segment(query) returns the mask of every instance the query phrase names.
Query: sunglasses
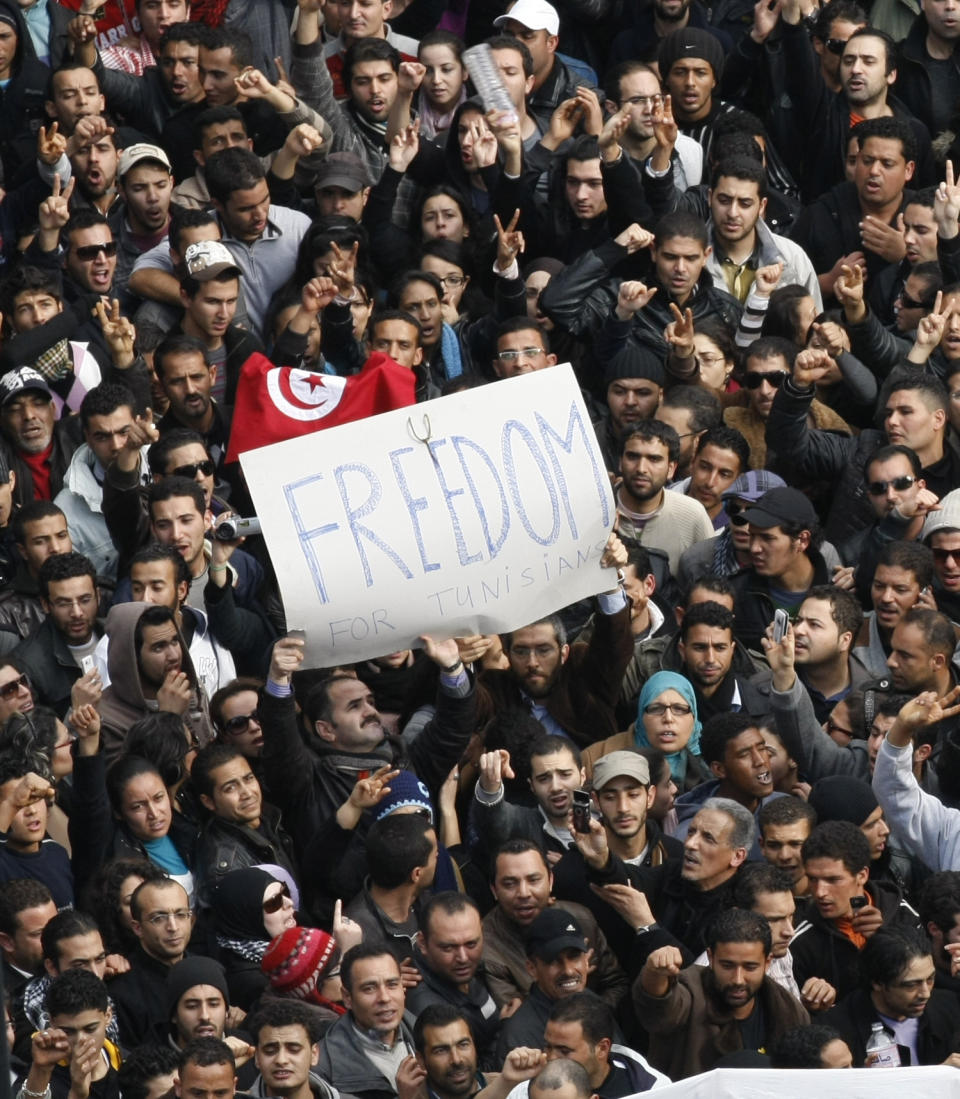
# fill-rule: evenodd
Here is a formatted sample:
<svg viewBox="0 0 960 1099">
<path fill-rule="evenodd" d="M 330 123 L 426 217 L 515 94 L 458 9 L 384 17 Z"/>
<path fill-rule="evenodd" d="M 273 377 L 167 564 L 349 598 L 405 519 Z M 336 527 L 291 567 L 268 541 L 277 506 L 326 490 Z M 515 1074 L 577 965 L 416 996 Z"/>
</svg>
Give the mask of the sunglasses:
<svg viewBox="0 0 960 1099">
<path fill-rule="evenodd" d="M 731 524 L 739 526 L 746 525 L 748 521 L 743 513 L 744 513 L 749 505 L 743 504 L 733 499 L 723 501 L 723 506 L 724 510 L 730 519 Z"/>
<path fill-rule="evenodd" d="M 9 701 L 14 699 L 21 688 L 30 690 L 30 681 L 27 674 L 22 674 L 17 678 L 12 680 L 0 687 L 0 698 L 4 701 Z"/>
<path fill-rule="evenodd" d="M 843 54 L 847 41 L 844 39 L 830 38 L 825 40 L 824 45 L 832 54 L 839 56 Z"/>
<path fill-rule="evenodd" d="M 868 483 L 867 488 L 868 493 L 872 496 L 880 496 L 885 495 L 889 487 L 893 487 L 897 491 L 904 491 L 910 488 L 915 482 L 916 478 L 912 476 L 900 476 L 887 481 L 876 481 Z"/>
<path fill-rule="evenodd" d="M 191 479 L 195 478 L 198 472 L 208 477 L 213 475 L 216 469 L 215 464 L 212 460 L 206 459 L 199 462 L 181 465 L 173 469 L 172 475 L 185 477 Z"/>
<path fill-rule="evenodd" d="M 933 548 L 932 552 L 935 562 L 943 564 L 952 559 L 956 563 L 960 563 L 960 548 L 955 549 L 937 548 Z"/>
<path fill-rule="evenodd" d="M 263 912 L 267 914 L 272 914 L 281 910 L 284 900 L 291 897 L 288 885 L 283 883 L 280 892 L 264 901 L 262 905 Z"/>
<path fill-rule="evenodd" d="M 902 309 L 928 309 L 932 308 L 933 303 L 921 301 L 915 299 L 909 296 L 906 292 L 902 292 L 899 296 L 900 305 Z"/>
<path fill-rule="evenodd" d="M 78 246 L 75 251 L 76 256 L 82 261 L 91 261 L 96 259 L 102 251 L 107 258 L 114 257 L 117 253 L 117 243 L 113 241 L 89 245 Z"/>
<path fill-rule="evenodd" d="M 258 710 L 245 715 L 236 715 L 223 723 L 223 730 L 226 735 L 233 736 L 239 735 L 247 730 L 251 721 L 256 721 L 259 725 L 261 718 Z"/>
<path fill-rule="evenodd" d="M 765 382 L 775 388 L 779 388 L 786 379 L 790 377 L 790 373 L 782 370 L 769 372 L 747 371 L 744 377 L 744 383 L 747 388 L 753 390 L 758 389 Z"/>
</svg>

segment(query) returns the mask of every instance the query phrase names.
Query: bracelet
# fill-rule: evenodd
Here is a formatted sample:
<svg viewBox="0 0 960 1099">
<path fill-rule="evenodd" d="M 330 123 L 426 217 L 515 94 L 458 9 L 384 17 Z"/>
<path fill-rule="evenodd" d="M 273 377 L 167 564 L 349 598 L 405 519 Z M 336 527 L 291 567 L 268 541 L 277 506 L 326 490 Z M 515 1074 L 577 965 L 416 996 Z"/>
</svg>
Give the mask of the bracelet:
<svg viewBox="0 0 960 1099">
<path fill-rule="evenodd" d="M 49 1084 L 46 1087 L 43 1092 L 36 1092 L 28 1089 L 24 1083 L 19 1091 L 19 1095 L 27 1096 L 30 1099 L 49 1099 L 51 1092 L 51 1088 Z"/>
<path fill-rule="evenodd" d="M 227 569 L 227 564 L 211 565 L 207 567 L 210 573 L 217 572 L 225 572 Z"/>
<path fill-rule="evenodd" d="M 463 661 L 459 658 L 455 663 L 449 666 L 441 666 L 441 671 L 446 674 L 451 674 L 463 665 Z"/>
</svg>

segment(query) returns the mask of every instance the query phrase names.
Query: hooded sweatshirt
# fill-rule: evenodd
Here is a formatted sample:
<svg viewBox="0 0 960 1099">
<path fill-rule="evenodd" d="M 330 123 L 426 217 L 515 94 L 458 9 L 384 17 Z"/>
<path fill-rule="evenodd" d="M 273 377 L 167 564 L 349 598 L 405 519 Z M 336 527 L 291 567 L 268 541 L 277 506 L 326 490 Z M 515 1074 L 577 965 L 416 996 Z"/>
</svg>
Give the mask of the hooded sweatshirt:
<svg viewBox="0 0 960 1099">
<path fill-rule="evenodd" d="M 144 695 L 135 640 L 137 623 L 151 605 L 141 602 L 117 604 L 109 611 L 106 621 L 106 634 L 109 639 L 107 662 L 111 685 L 103 692 L 100 704 L 102 727 L 103 751 L 111 761 L 121 752 L 126 734 L 131 724 L 158 709 L 156 699 L 147 699 Z M 206 695 L 198 681 L 184 638 L 177 630 L 183 655 L 182 670 L 188 675 L 192 689 L 190 708 L 183 718 L 201 747 L 214 739 Z"/>
<path fill-rule="evenodd" d="M 16 52 L 8 82 L 0 90 L 0 149 L 2 153 L 4 184 L 10 190 L 18 169 L 26 163 L 32 163 L 35 153 L 35 137 L 39 126 L 49 121 L 45 112 L 46 88 L 51 70 L 37 58 L 31 37 L 16 0 L 0 0 L 0 12 L 16 26 L 18 39 Z"/>
</svg>

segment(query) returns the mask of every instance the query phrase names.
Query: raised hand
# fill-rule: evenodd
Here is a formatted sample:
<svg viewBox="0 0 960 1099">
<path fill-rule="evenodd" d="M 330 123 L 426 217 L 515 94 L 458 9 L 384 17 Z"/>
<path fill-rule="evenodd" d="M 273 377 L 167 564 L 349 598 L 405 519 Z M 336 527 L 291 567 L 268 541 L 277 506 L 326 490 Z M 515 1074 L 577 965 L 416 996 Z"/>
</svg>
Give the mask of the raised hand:
<svg viewBox="0 0 960 1099">
<path fill-rule="evenodd" d="M 764 266 L 758 269 L 755 276 L 754 287 L 759 294 L 764 297 L 769 297 L 779 284 L 785 266 L 781 260 L 776 263 Z M 767 0 L 761 0 L 764 4 Z"/>
<path fill-rule="evenodd" d="M 599 138 L 604 128 L 603 113 L 597 94 L 592 88 L 581 85 L 577 87 L 576 100 L 581 106 L 583 113 L 583 132 Z"/>
<path fill-rule="evenodd" d="M 867 312 L 864 303 L 864 272 L 858 264 L 851 265 L 843 264 L 840 269 L 840 273 L 834 283 L 833 291 L 844 310 L 847 320 L 853 323 L 859 323 Z"/>
<path fill-rule="evenodd" d="M 934 215 L 938 228 L 938 236 L 949 239 L 957 235 L 960 230 L 960 185 L 955 180 L 953 162 L 947 160 L 945 168 L 945 179 L 940 184 L 936 191 L 934 204 Z"/>
<path fill-rule="evenodd" d="M 795 361 L 792 376 L 793 382 L 800 388 L 815 385 L 834 369 L 834 364 L 828 352 L 822 348 L 807 348 L 800 352 Z"/>
<path fill-rule="evenodd" d="M 624 281 L 620 286 L 616 308 L 616 316 L 623 321 L 631 319 L 641 309 L 645 307 L 657 291 L 656 287 L 649 288 L 644 284 L 638 281 Z"/>
<path fill-rule="evenodd" d="M 115 130 L 103 116 L 89 116 L 79 119 L 73 133 L 68 140 L 66 150 L 68 156 L 72 156 L 82 149 L 96 142 L 102 137 L 114 134 Z"/>
<path fill-rule="evenodd" d="M 59 124 L 55 120 L 48 131 L 46 127 L 41 126 L 38 132 L 37 145 L 37 158 L 46 165 L 51 167 L 57 164 L 61 156 L 67 151 L 67 138 L 59 132 Z"/>
<path fill-rule="evenodd" d="M 664 332 L 664 338 L 671 348 L 671 352 L 679 358 L 683 359 L 692 357 L 695 353 L 694 336 L 694 321 L 692 309 L 688 308 L 682 311 L 673 301 L 669 305 L 673 320 L 666 325 Z"/>
<path fill-rule="evenodd" d="M 663 150 L 668 150 L 672 153 L 678 137 L 678 128 L 672 112 L 672 100 L 670 95 L 664 95 L 660 104 L 655 104 L 652 116 L 655 143 Z"/>
<path fill-rule="evenodd" d="M 616 243 L 627 249 L 627 254 L 631 255 L 640 250 L 648 247 L 654 242 L 654 235 L 637 223 L 633 223 L 623 230 L 614 238 Z"/>
<path fill-rule="evenodd" d="M 645 927 L 655 922 L 653 914 L 645 894 L 630 884 L 608 883 L 604 885 L 591 884 L 591 890 L 617 911 L 620 916 L 633 928 Z"/>
<path fill-rule="evenodd" d="M 134 351 L 136 336 L 135 326 L 130 319 L 121 315 L 119 299 L 111 299 L 109 310 L 103 299 L 97 302 L 93 311 L 99 322 L 115 365 L 122 368 L 131 365 L 135 359 Z"/>
<path fill-rule="evenodd" d="M 338 293 L 338 286 L 333 279 L 325 277 L 315 277 L 306 283 L 301 292 L 301 305 L 309 313 L 314 314 L 318 313 L 331 303 Z"/>
<path fill-rule="evenodd" d="M 241 71 L 234 79 L 234 83 L 239 93 L 247 99 L 258 99 L 265 98 L 273 91 L 274 87 L 263 72 L 250 66 Z"/>
<path fill-rule="evenodd" d="M 95 20 L 89 15 L 77 15 L 67 23 L 68 36 L 72 45 L 79 46 L 95 40 L 97 36 L 97 30 Z"/>
<path fill-rule="evenodd" d="M 943 310 L 943 292 L 938 291 L 932 311 L 920 319 L 916 332 L 914 350 L 928 357 L 939 344 L 943 336 L 950 314 L 950 310 Z"/>
<path fill-rule="evenodd" d="M 520 216 L 520 210 L 516 209 L 505 230 L 497 214 L 494 214 L 494 220 L 497 232 L 497 253 L 496 266 L 499 271 L 506 271 L 525 249 L 525 243 L 523 235 L 517 228 Z"/>
<path fill-rule="evenodd" d="M 750 32 L 750 36 L 756 43 L 763 44 L 778 24 L 784 0 L 759 0 L 754 7 L 754 19 L 753 26 Z"/>
<path fill-rule="evenodd" d="M 332 242 L 330 248 L 334 256 L 334 261 L 328 265 L 329 275 L 336 285 L 341 296 L 348 297 L 352 295 L 355 283 L 359 245 L 359 241 L 355 241 L 349 251 L 344 251 L 336 242 Z"/>
<path fill-rule="evenodd" d="M 547 1062 L 546 1054 L 543 1050 L 526 1047 L 515 1047 L 507 1055 L 502 1067 L 502 1079 L 511 1089 L 521 1083 L 537 1076 Z"/>
<path fill-rule="evenodd" d="M 425 654 L 442 669 L 461 664 L 457 642 L 454 638 L 435 639 L 425 634 L 419 638 L 423 643 Z"/>
<path fill-rule="evenodd" d="M 577 126 L 583 117 L 583 105 L 574 97 L 561 102 L 552 114 L 549 127 L 549 135 L 553 148 L 572 138 Z"/>
<path fill-rule="evenodd" d="M 361 811 L 365 811 L 374 807 L 386 796 L 391 792 L 390 782 L 398 776 L 400 772 L 389 765 L 385 765 L 367 777 L 359 779 L 355 784 L 351 792 L 349 799 L 350 804 Z"/>
<path fill-rule="evenodd" d="M 343 915 L 342 908 L 342 901 L 338 898 L 335 905 L 331 930 L 342 955 L 354 946 L 362 942 L 363 936 L 362 927 L 355 921 Z"/>
<path fill-rule="evenodd" d="M 65 189 L 62 188 L 59 174 L 55 174 L 51 194 L 39 205 L 38 214 L 38 223 L 41 231 L 45 231 L 49 233 L 58 233 L 68 222 L 70 217 L 69 202 L 75 186 L 75 177 L 71 178 Z"/>
<path fill-rule="evenodd" d="M 473 139 L 473 155 L 477 168 L 481 169 L 489 167 L 496 163 L 499 147 L 496 136 L 486 123 L 485 119 L 480 118 L 470 124 L 471 132 Z"/>
<path fill-rule="evenodd" d="M 505 749 L 498 749 L 482 753 L 479 762 L 479 780 L 481 788 L 487 793 L 492 795 L 500 791 L 504 778 L 513 779 L 515 775 L 510 762 L 510 753 Z"/>
<path fill-rule="evenodd" d="M 308 156 L 318 150 L 323 145 L 323 137 L 310 123 L 301 123 L 292 129 L 285 139 L 284 146 L 291 155 L 298 158 Z"/>
<path fill-rule="evenodd" d="M 903 729 L 913 734 L 926 727 L 937 723 L 960 712 L 960 686 L 954 688 L 944 696 L 938 697 L 936 692 L 932 691 L 923 692 L 906 703 L 899 711 L 896 722 Z"/>
<path fill-rule="evenodd" d="M 274 645 L 272 652 L 269 673 L 269 680 L 279 684 L 285 684 L 302 663 L 305 655 L 305 643 L 302 638 L 288 636 L 279 639 Z"/>
<path fill-rule="evenodd" d="M 398 94 L 412 96 L 421 85 L 426 73 L 426 67 L 421 63 L 414 61 L 405 61 L 400 64 L 398 75 Z"/>
<path fill-rule="evenodd" d="M 56 792 L 47 779 L 34 772 L 27 772 L 3 800 L 9 803 L 15 812 L 40 801 L 52 802 L 56 796 Z"/>
<path fill-rule="evenodd" d="M 419 152 L 419 134 L 420 124 L 419 120 L 415 120 L 394 136 L 390 144 L 389 153 L 389 163 L 391 168 L 400 173 L 405 173 Z"/>
<path fill-rule="evenodd" d="M 612 152 L 619 151 L 619 142 L 629 126 L 632 116 L 632 107 L 628 103 L 608 118 L 604 124 L 598 138 L 598 144 L 602 154 L 606 151 Z M 610 159 L 616 159 L 615 155 L 611 155 Z"/>
<path fill-rule="evenodd" d="M 773 641 L 773 622 L 766 628 L 765 636 L 761 638 L 761 645 L 772 673 L 772 679 L 775 689 L 784 691 L 789 690 L 795 678 L 794 664 L 795 658 L 795 638 L 792 624 L 788 624 L 786 631 L 780 642 Z"/>
<path fill-rule="evenodd" d="M 415 1056 L 409 1055 L 401 1062 L 397 1070 L 395 1079 L 398 1099 L 426 1099 L 427 1091 L 425 1084 L 427 1074 L 425 1069 L 419 1062 Z"/>
</svg>

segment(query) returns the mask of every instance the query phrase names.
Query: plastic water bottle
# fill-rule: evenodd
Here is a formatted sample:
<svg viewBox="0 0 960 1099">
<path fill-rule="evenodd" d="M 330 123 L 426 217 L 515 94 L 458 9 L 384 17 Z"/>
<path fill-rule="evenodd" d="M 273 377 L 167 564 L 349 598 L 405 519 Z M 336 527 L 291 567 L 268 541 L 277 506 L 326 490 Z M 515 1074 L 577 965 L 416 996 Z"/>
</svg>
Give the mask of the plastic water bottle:
<svg viewBox="0 0 960 1099">
<path fill-rule="evenodd" d="M 470 78 L 477 90 L 486 112 L 495 110 L 508 113 L 513 121 L 517 121 L 516 111 L 501 77 L 491 50 L 487 44 L 483 43 L 464 50 L 462 58 L 468 70 Z"/>
<path fill-rule="evenodd" d="M 901 1063 L 899 1051 L 894 1038 L 881 1022 L 873 1022 L 872 1031 L 866 1045 L 866 1051 L 869 1059 L 872 1054 L 875 1058 L 871 1067 L 880 1067 L 885 1068 L 900 1067 Z"/>
</svg>

